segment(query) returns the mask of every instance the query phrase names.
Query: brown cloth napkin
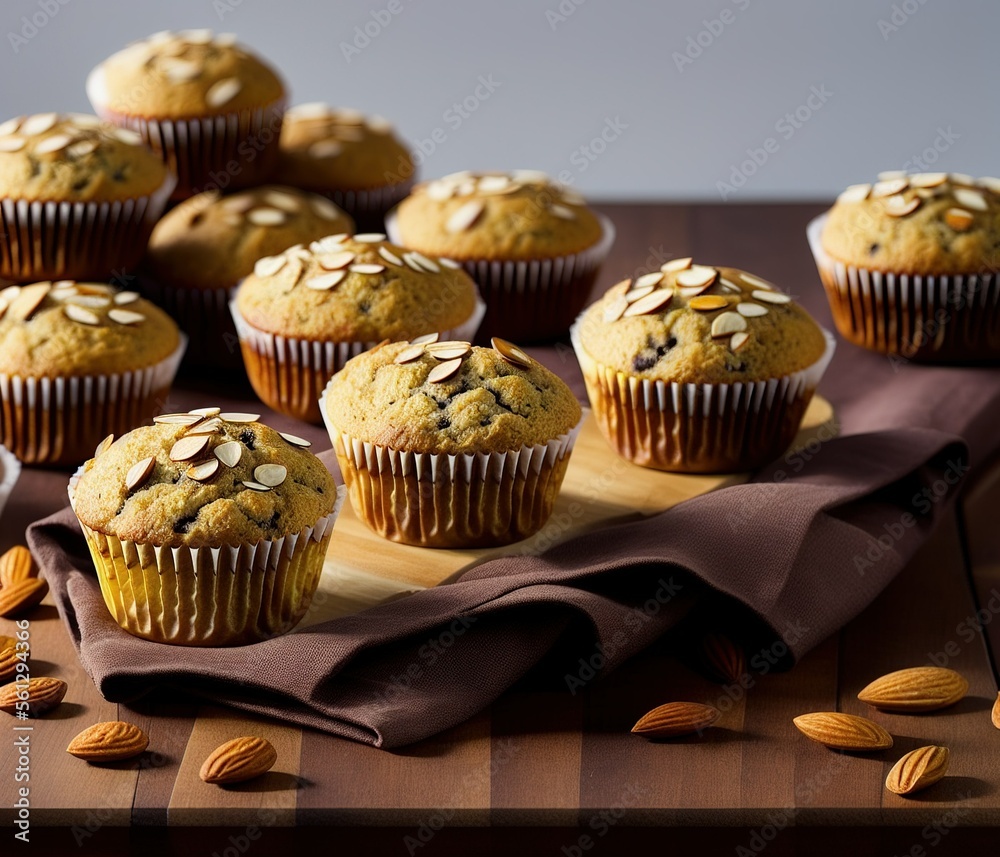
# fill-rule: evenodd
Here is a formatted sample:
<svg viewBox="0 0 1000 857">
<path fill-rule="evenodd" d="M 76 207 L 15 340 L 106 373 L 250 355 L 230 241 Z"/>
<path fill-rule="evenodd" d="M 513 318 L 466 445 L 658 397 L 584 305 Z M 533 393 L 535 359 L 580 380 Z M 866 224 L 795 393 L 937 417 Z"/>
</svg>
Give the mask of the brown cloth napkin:
<svg viewBox="0 0 1000 857">
<path fill-rule="evenodd" d="M 825 389 L 838 406 L 842 436 L 776 462 L 749 483 L 699 497 L 656 517 L 595 532 L 536 556 L 498 559 L 474 569 L 457 582 L 259 644 L 225 650 L 172 647 L 136 639 L 119 628 L 105 608 L 79 529 L 68 508 L 32 526 L 27 534 L 87 670 L 108 700 L 129 701 L 159 686 L 180 689 L 218 702 L 387 748 L 408 744 L 453 726 L 482 709 L 531 670 L 576 691 L 596 667 L 611 668 L 656 640 L 696 609 L 700 616 L 736 609 L 758 621 L 797 658 L 860 612 L 905 564 L 940 517 L 972 462 L 982 460 L 1000 444 L 994 424 L 1000 412 L 1000 372 L 992 369 L 899 366 L 851 347 L 834 363 Z"/>
</svg>

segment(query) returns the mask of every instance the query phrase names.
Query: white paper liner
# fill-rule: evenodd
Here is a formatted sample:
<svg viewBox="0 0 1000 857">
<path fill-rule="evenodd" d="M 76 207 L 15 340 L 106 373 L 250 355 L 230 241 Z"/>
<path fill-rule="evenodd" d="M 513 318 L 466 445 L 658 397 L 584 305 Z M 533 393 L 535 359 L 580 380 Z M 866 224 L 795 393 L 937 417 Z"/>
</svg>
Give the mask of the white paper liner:
<svg viewBox="0 0 1000 857">
<path fill-rule="evenodd" d="M 21 467 L 20 461 L 4 446 L 0 446 L 0 515 L 1 517 L 8 499 L 20 475 Z"/>
<path fill-rule="evenodd" d="M 832 259 L 823 249 L 821 235 L 829 214 L 822 214 L 807 226 L 807 237 L 825 288 L 838 331 L 851 342 L 882 354 L 895 354 L 907 359 L 938 361 L 963 361 L 1000 358 L 1000 279 L 995 273 L 931 276 L 887 273 L 848 265 Z"/>
<path fill-rule="evenodd" d="M 347 490 L 339 485 L 334 510 L 311 527 L 275 540 L 235 546 L 193 548 L 159 546 L 134 542 L 96 531 L 80 522 L 94 561 L 106 605 L 119 625 L 134 636 L 177 645 L 218 646 L 249 644 L 290 632 L 305 614 L 318 585 L 329 543 Z M 78 470 L 70 484 L 69 495 L 73 506 L 75 483 L 83 470 Z"/>
<path fill-rule="evenodd" d="M 106 280 L 137 265 L 145 251 L 152 229 L 161 216 L 176 182 L 169 172 L 162 186 L 150 195 L 111 202 L 30 201 L 12 198 L 0 199 L 0 230 L 7 237 L 0 241 L 0 277 L 23 282 L 63 279 Z"/>
<path fill-rule="evenodd" d="M 781 454 L 793 440 L 810 400 L 834 354 L 836 341 L 830 332 L 822 330 L 827 345 L 820 359 L 801 371 L 775 379 L 727 384 L 695 384 L 647 380 L 606 366 L 591 357 L 582 346 L 580 332 L 583 315 L 571 328 L 571 341 L 579 361 L 597 422 L 608 443 L 624 458 L 642 466 L 677 472 L 734 472 L 758 468 Z"/>
<path fill-rule="evenodd" d="M 480 287 L 488 308 L 480 330 L 480 338 L 483 342 L 495 335 L 519 342 L 527 342 L 550 339 L 564 334 L 588 300 L 593 283 L 615 240 L 615 227 L 610 219 L 602 215 L 597 215 L 602 227 L 602 236 L 595 245 L 575 254 L 547 259 L 511 261 L 489 260 L 457 260 Z M 394 210 L 386 216 L 386 231 L 391 242 L 404 246 L 398 226 L 398 213 Z"/>
<path fill-rule="evenodd" d="M 328 381 L 350 359 L 376 346 L 379 342 L 339 342 L 306 340 L 274 334 L 259 330 L 244 319 L 238 309 L 235 298 L 230 303 L 230 309 L 243 352 L 251 384 L 262 401 L 277 410 L 316 424 L 321 422 L 319 398 Z M 487 308 L 477 292 L 474 312 L 466 322 L 450 331 L 441 331 L 441 338 L 472 341 Z M 251 364 L 258 361 L 259 368 Z"/>
<path fill-rule="evenodd" d="M 98 443 L 109 434 L 120 435 L 149 420 L 166 399 L 187 345 L 187 337 L 181 333 L 179 345 L 169 357 L 148 367 L 118 374 L 34 378 L 0 373 L 0 439 L 22 461 L 29 464 L 76 464 L 90 457 Z"/>
<path fill-rule="evenodd" d="M 281 126 L 286 104 L 284 97 L 264 106 L 203 117 L 179 118 L 156 118 L 120 113 L 107 107 L 103 67 L 98 65 L 89 75 L 86 82 L 87 95 L 97 115 L 104 120 L 135 131 L 161 156 L 178 178 L 173 199 L 184 199 L 213 185 L 222 190 L 252 186 L 263 182 L 273 170 L 277 157 Z M 252 146 L 254 157 L 251 161 L 239 147 L 250 138 L 261 139 L 261 147 Z M 237 173 L 227 170 L 230 161 L 236 161 L 241 169 Z M 217 174 L 226 175 L 228 184 L 222 188 Z M 269 129 L 272 136 L 271 140 L 262 140 L 262 132 Z"/>
<path fill-rule="evenodd" d="M 380 536 L 393 541 L 422 546 L 454 548 L 508 544 L 529 537 L 542 528 L 551 514 L 583 419 L 568 432 L 544 443 L 502 453 L 454 454 L 413 453 L 363 441 L 341 432 L 330 418 L 326 404 L 329 384 L 320 399 L 320 409 L 350 493 L 352 506 L 358 517 Z"/>
</svg>

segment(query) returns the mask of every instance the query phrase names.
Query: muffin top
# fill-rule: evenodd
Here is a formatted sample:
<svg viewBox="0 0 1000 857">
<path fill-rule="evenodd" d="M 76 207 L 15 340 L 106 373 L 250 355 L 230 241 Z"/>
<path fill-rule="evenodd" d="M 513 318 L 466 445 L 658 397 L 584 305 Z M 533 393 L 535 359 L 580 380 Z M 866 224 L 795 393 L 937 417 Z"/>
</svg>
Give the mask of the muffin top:
<svg viewBox="0 0 1000 857">
<path fill-rule="evenodd" d="M 494 338 L 494 348 L 474 347 L 466 342 L 440 342 L 434 335 L 411 342 L 383 344 L 348 361 L 332 379 L 323 404 L 332 425 L 351 438 L 409 452 L 445 454 L 505 452 L 548 442 L 568 432 L 581 420 L 581 407 L 565 383 L 514 345 Z"/>
<path fill-rule="evenodd" d="M 618 283 L 584 313 L 575 332 L 579 343 L 591 358 L 615 370 L 654 381 L 715 384 L 756 381 L 781 377 L 803 369 L 819 360 L 827 347 L 822 330 L 802 307 L 769 283 L 738 269 L 693 265 L 690 257 L 666 262 L 659 271 Z"/>
<path fill-rule="evenodd" d="M 921 173 L 909 175 L 901 171 L 879 173 L 877 183 L 854 185 L 844 191 L 830 211 L 821 238 L 823 249 L 834 259 L 849 265 L 887 272 L 930 275 L 964 274 L 995 270 L 1000 261 L 1000 178 L 975 179 L 968 175 L 952 173 Z"/>
<path fill-rule="evenodd" d="M 174 321 L 159 308 L 130 291 L 118 291 L 107 285 L 66 280 L 8 287 L 0 292 L 0 373 L 24 377 L 79 376 L 116 373 L 148 367 L 169 357 L 180 345 L 180 334 Z"/>
<path fill-rule="evenodd" d="M 542 259 L 577 253 L 596 244 L 602 236 L 602 225 L 577 192 L 553 181 L 538 171 L 520 170 L 509 173 L 476 173 L 465 171 L 419 185 L 398 207 L 397 226 L 401 243 L 424 252 L 460 259 Z"/>
<path fill-rule="evenodd" d="M 277 431 L 258 422 L 258 414 L 220 413 L 218 408 L 204 408 L 189 413 L 157 416 L 154 425 L 138 428 L 115 440 L 107 439 L 71 483 L 71 501 L 78 518 L 91 529 L 123 539 L 160 546 L 215 547 L 257 543 L 299 533 L 333 511 L 338 496 L 334 480 L 320 460 L 307 449 L 309 442 Z"/>
<path fill-rule="evenodd" d="M 129 116 L 157 118 L 179 118 L 218 115 L 267 106 L 284 98 L 285 87 L 277 73 L 261 59 L 238 44 L 232 34 L 215 34 L 207 30 L 163 31 L 133 43 L 96 66 L 87 78 L 87 92 L 92 104 L 100 111 L 109 110 Z"/>
<path fill-rule="evenodd" d="M 261 258 L 237 291 L 237 306 L 243 318 L 258 330 L 312 340 L 373 342 L 386 338 L 399 340 L 456 327 L 467 321 L 476 309 L 477 291 L 474 283 L 452 260 L 430 258 L 386 242 L 383 234 L 367 233 L 354 236 L 332 235 L 304 246 L 296 245 L 279 255 Z"/>
<path fill-rule="evenodd" d="M 135 132 L 101 123 L 98 117 L 84 114 L 67 114 L 46 113 L 14 118 L 0 124 L 0 196 L 33 201 L 105 202 L 150 195 L 172 180 L 162 160 L 149 149 Z"/>
<path fill-rule="evenodd" d="M 353 232 L 354 224 L 350 217 L 326 198 L 277 185 L 254 188 L 223 197 L 216 191 L 205 192 L 185 200 L 162 218 L 154 228 L 147 251 L 146 264 L 151 274 L 162 283 L 175 287 L 191 287 L 205 289 L 229 289 L 250 273 L 258 259 L 278 253 L 299 242 L 308 242 L 333 233 Z"/>
<path fill-rule="evenodd" d="M 309 103 L 290 108 L 285 115 L 280 138 L 280 154 L 275 177 L 278 181 L 304 189 L 322 191 L 345 190 L 366 190 L 406 182 L 414 173 L 415 169 L 409 149 L 394 135 L 391 124 L 379 116 L 366 117 L 357 110 L 343 108 L 335 109 L 323 103 Z"/>
</svg>

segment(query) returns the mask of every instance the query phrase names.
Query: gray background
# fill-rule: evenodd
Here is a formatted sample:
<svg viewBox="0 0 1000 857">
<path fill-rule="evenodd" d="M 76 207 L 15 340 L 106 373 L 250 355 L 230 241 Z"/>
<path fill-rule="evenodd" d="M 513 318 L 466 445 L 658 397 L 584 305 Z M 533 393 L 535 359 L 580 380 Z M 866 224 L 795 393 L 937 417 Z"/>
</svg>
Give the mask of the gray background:
<svg viewBox="0 0 1000 857">
<path fill-rule="evenodd" d="M 656 3 L 646 0 L 385 0 L 350 2 L 297 0 L 3 0 L 0 10 L 0 120 L 19 113 L 88 108 L 82 85 L 90 66 L 131 40 L 165 28 L 207 27 L 235 33 L 280 68 L 298 101 L 321 100 L 383 114 L 395 122 L 404 136 L 424 144 L 422 175 L 432 176 L 466 168 L 539 168 L 563 177 L 596 198 L 753 199 L 826 197 L 883 169 L 947 169 L 997 176 L 1000 121 L 996 92 L 1000 4 L 994 0 L 714 0 Z M 371 34 L 345 52 L 366 23 Z M 473 108 L 461 115 L 452 106 L 466 99 Z"/>
</svg>

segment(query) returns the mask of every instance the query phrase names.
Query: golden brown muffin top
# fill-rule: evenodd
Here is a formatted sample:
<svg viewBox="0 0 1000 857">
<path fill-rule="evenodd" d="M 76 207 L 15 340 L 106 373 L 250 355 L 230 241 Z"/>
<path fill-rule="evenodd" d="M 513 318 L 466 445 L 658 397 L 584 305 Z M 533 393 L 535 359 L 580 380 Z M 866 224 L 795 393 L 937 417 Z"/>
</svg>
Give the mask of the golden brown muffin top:
<svg viewBox="0 0 1000 857">
<path fill-rule="evenodd" d="M 321 461 L 307 449 L 308 441 L 278 432 L 258 422 L 258 415 L 219 413 L 219 408 L 205 408 L 189 413 L 156 417 L 154 425 L 135 429 L 112 442 L 104 441 L 70 486 L 74 512 L 87 527 L 122 539 L 160 546 L 216 547 L 252 544 L 302 532 L 333 511 L 337 497 L 336 483 Z"/>
<path fill-rule="evenodd" d="M 509 173 L 477 173 L 464 171 L 416 186 L 412 194 L 401 202 L 397 210 L 397 226 L 401 243 L 423 252 L 459 259 L 522 260 L 542 259 L 574 254 L 595 245 L 602 237 L 602 227 L 598 219 L 575 190 L 554 182 L 543 173 L 530 170 L 519 170 Z"/>
<path fill-rule="evenodd" d="M 167 359 L 180 345 L 180 334 L 174 321 L 163 311 L 134 292 L 118 291 L 107 285 L 66 280 L 8 287 L 0 292 L 0 373 L 25 377 L 77 376 L 120 373 L 148 367 Z"/>
<path fill-rule="evenodd" d="M 259 330 L 303 339 L 340 342 L 373 342 L 388 338 L 397 340 L 455 328 L 470 319 L 476 308 L 476 285 L 452 260 L 427 257 L 387 242 L 381 233 L 367 233 L 354 236 L 332 235 L 304 246 L 296 244 L 281 255 L 261 258 L 239 288 L 236 299 L 239 312 L 248 323 Z"/>
<path fill-rule="evenodd" d="M 169 174 L 161 159 L 150 150 L 136 132 L 102 123 L 95 115 L 45 113 L 11 119 L 0 124 L 0 196 L 31 201 L 103 202 L 128 199 L 150 195 L 164 186 Z"/>
<path fill-rule="evenodd" d="M 414 165 L 409 150 L 393 133 L 392 125 L 380 116 L 366 116 L 355 109 L 335 108 L 319 102 L 294 106 L 285 113 L 280 140 L 280 155 L 275 176 L 277 181 L 305 189 L 321 192 L 340 190 L 367 190 L 407 182 L 414 172 Z"/>
<path fill-rule="evenodd" d="M 966 274 L 995 269 L 1000 263 L 1000 178 L 976 179 L 968 175 L 953 173 L 922 173 L 909 175 L 901 171 L 880 173 L 876 183 L 851 186 L 842 193 L 829 213 L 821 238 L 823 249 L 835 260 L 849 265 L 886 272 L 929 275 Z"/>
<path fill-rule="evenodd" d="M 826 350 L 826 340 L 820 327 L 802 307 L 769 283 L 738 269 L 697 265 L 687 258 L 666 262 L 659 271 L 617 283 L 581 317 L 575 334 L 589 357 L 615 370 L 654 381 L 715 384 L 756 381 L 782 377 L 803 369 L 818 361 Z"/>
<path fill-rule="evenodd" d="M 333 426 L 353 438 L 403 451 L 443 454 L 504 452 L 546 443 L 570 431 L 581 420 L 581 406 L 564 382 L 517 347 L 498 339 L 494 348 L 474 347 L 465 342 L 440 342 L 429 336 L 425 342 L 383 344 L 350 360 L 332 379 L 323 405 Z"/>
<path fill-rule="evenodd" d="M 159 282 L 176 288 L 229 289 L 253 271 L 254 263 L 260 258 L 282 252 L 291 245 L 321 238 L 332 233 L 353 232 L 355 224 L 348 215 L 324 197 L 277 185 L 268 185 L 223 197 L 216 190 L 201 193 L 181 203 L 162 218 L 153 231 L 144 261 L 150 272 Z"/>
<path fill-rule="evenodd" d="M 219 115 L 268 106 L 284 98 L 285 86 L 275 70 L 257 56 L 238 44 L 232 34 L 214 35 L 210 29 L 174 32 L 163 31 L 133 43 L 96 66 L 87 79 L 87 92 L 92 104 L 99 110 L 110 110 L 124 115 L 154 118 L 182 118 Z"/>
</svg>

